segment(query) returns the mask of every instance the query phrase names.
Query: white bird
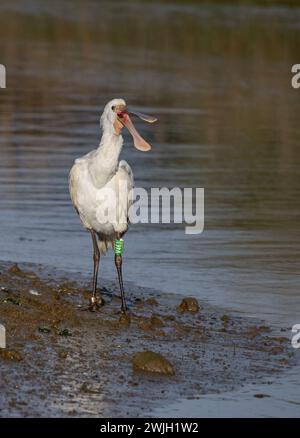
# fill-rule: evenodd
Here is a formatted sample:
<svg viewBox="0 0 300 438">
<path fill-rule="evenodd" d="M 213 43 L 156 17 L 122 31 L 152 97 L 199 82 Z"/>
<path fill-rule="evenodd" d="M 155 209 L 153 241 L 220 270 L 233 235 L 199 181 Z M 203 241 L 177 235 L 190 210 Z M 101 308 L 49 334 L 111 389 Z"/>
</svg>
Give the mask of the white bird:
<svg viewBox="0 0 300 438">
<path fill-rule="evenodd" d="M 128 212 L 131 202 L 131 194 L 134 184 L 133 172 L 126 161 L 119 161 L 119 157 L 123 144 L 121 133 L 122 128 L 126 126 L 133 137 L 135 147 L 142 151 L 149 151 L 151 147 L 138 133 L 131 121 L 129 114 L 133 114 L 150 123 L 155 122 L 156 118 L 128 110 L 125 101 L 121 99 L 113 99 L 105 106 L 104 111 L 100 119 L 100 125 L 103 132 L 100 143 L 98 148 L 76 160 L 70 172 L 69 183 L 70 196 L 74 207 L 79 215 L 82 225 L 91 233 L 94 254 L 93 287 L 89 308 L 94 311 L 104 303 L 101 295 L 97 296 L 97 279 L 101 253 L 105 253 L 110 247 L 114 248 L 115 254 L 115 263 L 118 275 L 122 302 L 121 310 L 125 314 L 127 309 L 125 299 L 122 275 L 122 264 L 123 236 L 128 228 Z"/>
</svg>

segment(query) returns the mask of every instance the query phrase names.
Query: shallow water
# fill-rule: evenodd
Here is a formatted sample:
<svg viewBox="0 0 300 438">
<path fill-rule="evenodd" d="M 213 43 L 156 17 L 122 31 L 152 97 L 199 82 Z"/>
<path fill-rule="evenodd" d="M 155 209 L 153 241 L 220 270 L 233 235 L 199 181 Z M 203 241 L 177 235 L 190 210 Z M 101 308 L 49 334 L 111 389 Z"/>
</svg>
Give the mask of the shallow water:
<svg viewBox="0 0 300 438">
<path fill-rule="evenodd" d="M 230 417 L 239 418 L 256 418 L 260 417 L 269 418 L 299 418 L 300 410 L 299 385 L 298 383 L 299 375 L 299 366 L 286 374 L 285 378 L 280 378 L 271 384 L 247 384 L 237 391 L 228 392 L 221 395 L 211 394 L 204 397 L 199 396 L 198 400 L 192 400 L 186 399 L 178 401 L 162 409 L 158 409 L 150 414 L 154 417 L 164 417 L 168 418 L 172 417 L 195 418 L 226 418 Z"/>
<path fill-rule="evenodd" d="M 128 136 L 122 155 L 132 165 L 137 185 L 143 187 L 205 187 L 205 231 L 200 236 L 187 236 L 180 225 L 134 225 L 127 234 L 124 268 L 125 278 L 140 285 L 197 296 L 201 300 L 266 319 L 287 329 L 299 321 L 299 256 L 300 133 L 298 117 L 300 108 L 300 91 L 291 87 L 291 66 L 299 61 L 300 25 L 300 8 L 245 6 L 215 4 L 130 2 L 124 11 L 120 2 L 51 2 L 26 1 L 2 1 L 0 7 L 0 62 L 7 66 L 7 90 L 0 89 L 0 189 L 1 259 L 42 263 L 73 271 L 92 272 L 91 239 L 82 229 L 70 203 L 68 191 L 68 172 L 74 159 L 96 147 L 99 141 L 99 117 L 104 103 L 114 96 L 124 97 L 129 104 L 158 116 L 159 122 L 154 126 L 137 123 L 138 128 L 153 145 L 152 154 L 143 154 L 134 150 Z M 105 278 L 115 278 L 112 256 L 103 258 L 100 270 Z"/>
</svg>

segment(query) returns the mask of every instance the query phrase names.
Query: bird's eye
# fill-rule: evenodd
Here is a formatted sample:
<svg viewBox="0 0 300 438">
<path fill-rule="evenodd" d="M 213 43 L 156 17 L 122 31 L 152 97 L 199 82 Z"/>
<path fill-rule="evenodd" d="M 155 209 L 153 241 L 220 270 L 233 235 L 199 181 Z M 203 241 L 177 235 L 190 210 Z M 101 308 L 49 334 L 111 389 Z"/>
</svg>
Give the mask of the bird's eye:
<svg viewBox="0 0 300 438">
<path fill-rule="evenodd" d="M 115 110 L 115 106 L 112 106 L 111 109 L 114 110 Z"/>
</svg>

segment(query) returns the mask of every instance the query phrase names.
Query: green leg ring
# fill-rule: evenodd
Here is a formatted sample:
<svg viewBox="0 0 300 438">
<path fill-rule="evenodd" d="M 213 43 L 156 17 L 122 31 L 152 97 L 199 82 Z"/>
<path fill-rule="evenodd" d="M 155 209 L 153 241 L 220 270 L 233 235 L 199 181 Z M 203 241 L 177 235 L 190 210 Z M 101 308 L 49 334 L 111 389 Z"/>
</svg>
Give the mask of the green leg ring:
<svg viewBox="0 0 300 438">
<path fill-rule="evenodd" d="M 124 247 L 124 240 L 122 239 L 116 239 L 114 243 L 114 251 L 115 255 L 120 255 L 120 257 L 123 253 Z"/>
</svg>

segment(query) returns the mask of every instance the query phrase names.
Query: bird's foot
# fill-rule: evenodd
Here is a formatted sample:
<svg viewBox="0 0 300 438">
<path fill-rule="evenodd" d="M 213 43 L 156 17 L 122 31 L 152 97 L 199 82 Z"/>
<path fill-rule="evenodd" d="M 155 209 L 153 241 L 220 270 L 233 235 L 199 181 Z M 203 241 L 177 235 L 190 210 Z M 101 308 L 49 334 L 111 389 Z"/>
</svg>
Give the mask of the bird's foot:
<svg viewBox="0 0 300 438">
<path fill-rule="evenodd" d="M 119 322 L 124 325 L 130 325 L 131 319 L 130 313 L 129 312 L 127 308 L 125 309 L 121 309 L 121 313 L 120 315 Z"/>
<path fill-rule="evenodd" d="M 92 312 L 98 311 L 105 303 L 104 299 L 100 296 L 94 297 L 96 296 L 92 296 L 90 299 L 89 309 L 88 307 L 88 309 Z"/>
</svg>

